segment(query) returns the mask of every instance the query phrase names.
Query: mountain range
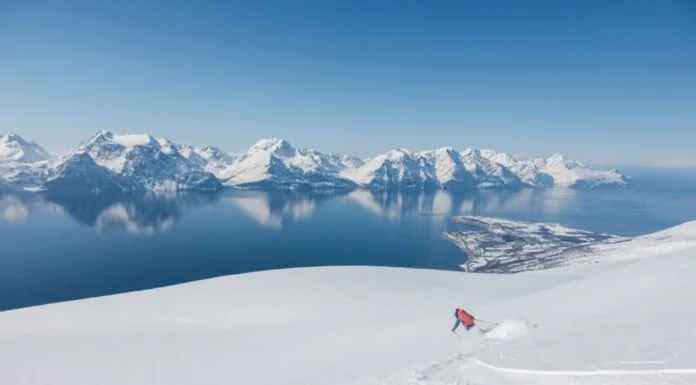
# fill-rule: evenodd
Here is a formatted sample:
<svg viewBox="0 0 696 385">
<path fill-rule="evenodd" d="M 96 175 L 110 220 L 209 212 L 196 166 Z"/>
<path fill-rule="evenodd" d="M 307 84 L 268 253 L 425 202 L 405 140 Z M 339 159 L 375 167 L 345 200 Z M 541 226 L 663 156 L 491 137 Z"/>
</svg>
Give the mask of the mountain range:
<svg viewBox="0 0 696 385">
<path fill-rule="evenodd" d="M 557 153 L 549 157 L 519 157 L 484 149 L 466 148 L 462 152 L 449 146 L 419 153 L 399 148 L 366 160 L 352 155 L 329 154 L 310 149 L 296 148 L 282 138 L 269 138 L 260 140 L 243 153 L 233 154 L 214 146 L 198 147 L 173 143 L 167 139 L 144 134 L 118 134 L 108 131 L 100 131 L 64 155 L 52 156 L 44 148 L 13 133 L 0 136 L 0 191 L 22 190 L 72 194 L 77 193 L 198 190 L 215 191 L 225 188 L 282 190 L 346 190 L 356 188 L 382 191 L 395 190 L 475 189 L 532 187 L 543 188 L 558 186 L 580 188 L 628 185 L 630 178 L 615 169 L 595 170 Z"/>
</svg>

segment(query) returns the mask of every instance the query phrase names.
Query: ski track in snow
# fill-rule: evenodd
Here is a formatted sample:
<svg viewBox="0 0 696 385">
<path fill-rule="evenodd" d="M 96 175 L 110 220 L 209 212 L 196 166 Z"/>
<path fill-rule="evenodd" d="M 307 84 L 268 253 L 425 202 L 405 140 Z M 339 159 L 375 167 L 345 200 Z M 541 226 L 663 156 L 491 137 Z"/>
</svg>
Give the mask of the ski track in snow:
<svg viewBox="0 0 696 385">
<path fill-rule="evenodd" d="M 475 358 L 474 363 L 480 366 L 500 372 L 519 374 L 526 374 L 550 376 L 593 376 L 618 375 L 622 376 L 626 375 L 633 376 L 641 376 L 653 374 L 691 374 L 696 375 L 696 368 L 676 369 L 664 369 L 648 370 L 644 369 L 626 370 L 606 370 L 584 371 L 556 371 L 546 370 L 518 369 L 504 368 L 492 365 Z"/>
<path fill-rule="evenodd" d="M 466 350 L 459 352 L 454 355 L 431 364 L 417 371 L 400 370 L 375 380 L 359 383 L 360 385 L 395 384 L 399 382 L 409 385 L 485 385 L 485 383 L 464 379 L 460 371 L 468 369 L 465 365 L 475 365 L 499 373 L 530 376 L 555 377 L 554 381 L 563 381 L 561 383 L 572 383 L 572 377 L 589 377 L 606 378 L 599 381 L 616 381 L 611 383 L 623 383 L 619 377 L 625 376 L 636 377 L 643 377 L 648 384 L 671 375 L 684 375 L 693 376 L 693 380 L 696 380 L 696 368 L 676 369 L 662 369 L 648 370 L 644 369 L 626 370 L 596 370 L 592 371 L 572 370 L 541 370 L 504 368 L 489 364 L 478 358 L 480 354 L 503 340 L 489 340 L 488 340 L 483 348 Z M 624 364 L 632 364 L 643 365 L 649 363 L 665 364 L 670 361 L 659 360 L 653 361 L 620 362 Z M 457 332 L 456 337 L 464 339 Z M 535 324 L 531 328 L 535 328 L 539 325 Z"/>
<path fill-rule="evenodd" d="M 488 329 L 478 328 L 465 331 L 460 335 L 461 329 L 453 333 L 453 337 L 458 339 L 465 345 L 460 352 L 416 370 L 401 369 L 375 379 L 352 384 L 357 385 L 388 385 L 401 383 L 409 385 L 479 385 L 462 378 L 460 371 L 464 365 L 477 362 L 477 356 L 487 350 L 503 341 L 523 335 L 528 331 L 523 330 L 516 334 L 509 334 L 511 328 L 524 324 L 523 320 L 511 319 L 502 321 L 497 325 Z M 476 333 L 477 329 L 480 334 L 476 334 L 476 339 L 468 339 L 468 333 Z M 483 347 L 477 346 L 476 342 L 483 342 Z M 539 325 L 535 324 L 528 328 L 535 328 Z M 498 338 L 489 338 L 485 336 L 494 336 Z M 501 332 L 495 328 L 505 329 Z"/>
</svg>

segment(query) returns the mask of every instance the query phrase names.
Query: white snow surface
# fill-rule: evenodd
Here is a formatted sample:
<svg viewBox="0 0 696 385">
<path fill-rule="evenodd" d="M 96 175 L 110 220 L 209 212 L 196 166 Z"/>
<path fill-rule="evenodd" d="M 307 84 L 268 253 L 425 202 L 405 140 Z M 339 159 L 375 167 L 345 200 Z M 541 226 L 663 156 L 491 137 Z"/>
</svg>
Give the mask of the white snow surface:
<svg viewBox="0 0 696 385">
<path fill-rule="evenodd" d="M 696 245 L 683 246 L 696 240 L 696 221 L 622 243 L 621 250 L 603 250 L 592 266 L 580 265 L 520 274 L 483 274 L 375 267 L 330 267 L 278 270 L 223 277 L 164 288 L 9 311 L 0 314 L 0 384 L 136 385 L 285 384 L 294 385 L 371 384 L 394 385 L 475 384 L 480 385 L 555 384 L 696 384 L 696 260 Z M 458 335 L 451 333 L 454 307 L 464 307 L 479 319 L 478 324 L 485 332 L 458 330 Z M 494 328 L 484 321 L 500 322 Z M 626 256 L 633 252 L 640 257 L 633 259 Z"/>
<path fill-rule="evenodd" d="M 126 147 L 132 147 L 140 145 L 149 145 L 153 139 L 149 135 L 143 134 L 126 134 L 122 135 L 112 135 L 112 141 Z"/>
<path fill-rule="evenodd" d="M 645 383 L 686 384 L 696 382 L 696 353 L 692 347 L 696 344 L 695 307 L 696 282 L 693 278 L 693 272 L 696 267 L 695 250 L 691 248 L 678 252 L 627 264 L 585 277 L 545 291 L 528 295 L 501 305 L 490 311 L 491 316 L 498 317 L 508 314 L 533 311 L 535 319 L 541 320 L 539 326 L 525 337 L 507 342 L 484 352 L 461 368 L 471 382 L 480 381 L 485 378 L 487 383 L 542 384 L 572 383 L 576 384 L 641 384 Z"/>
</svg>

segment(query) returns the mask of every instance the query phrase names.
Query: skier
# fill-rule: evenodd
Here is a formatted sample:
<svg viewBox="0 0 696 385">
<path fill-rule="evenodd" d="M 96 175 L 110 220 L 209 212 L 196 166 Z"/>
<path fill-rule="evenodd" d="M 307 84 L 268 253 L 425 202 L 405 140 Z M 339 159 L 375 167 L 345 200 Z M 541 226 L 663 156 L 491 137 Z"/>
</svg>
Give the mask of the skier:
<svg viewBox="0 0 696 385">
<path fill-rule="evenodd" d="M 460 323 L 463 323 L 467 331 L 475 325 L 474 319 L 475 320 L 474 316 L 470 314 L 463 309 L 456 308 L 454 313 L 455 315 L 456 321 L 452 330 L 453 333 L 458 327 Z"/>
</svg>

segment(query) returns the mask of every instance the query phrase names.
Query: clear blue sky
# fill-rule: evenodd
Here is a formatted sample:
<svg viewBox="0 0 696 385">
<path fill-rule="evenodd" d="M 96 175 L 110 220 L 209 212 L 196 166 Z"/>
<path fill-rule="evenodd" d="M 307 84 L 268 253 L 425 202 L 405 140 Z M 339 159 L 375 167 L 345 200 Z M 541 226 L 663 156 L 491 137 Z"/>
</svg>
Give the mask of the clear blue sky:
<svg viewBox="0 0 696 385">
<path fill-rule="evenodd" d="M 696 1 L 592 1 L 473 1 L 252 0 L 240 1 L 60 1 L 0 1 L 0 131 L 15 131 L 55 151 L 66 150 L 102 128 L 120 132 L 145 132 L 196 145 L 212 143 L 233 151 L 243 150 L 261 137 L 282 136 L 297 146 L 371 156 L 398 146 L 417 150 L 449 145 L 462 148 L 470 145 L 521 154 L 564 153 L 591 163 L 636 164 L 664 161 L 696 163 Z"/>
</svg>

